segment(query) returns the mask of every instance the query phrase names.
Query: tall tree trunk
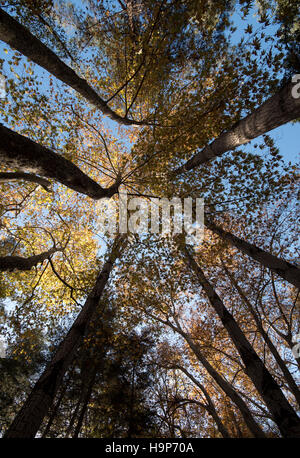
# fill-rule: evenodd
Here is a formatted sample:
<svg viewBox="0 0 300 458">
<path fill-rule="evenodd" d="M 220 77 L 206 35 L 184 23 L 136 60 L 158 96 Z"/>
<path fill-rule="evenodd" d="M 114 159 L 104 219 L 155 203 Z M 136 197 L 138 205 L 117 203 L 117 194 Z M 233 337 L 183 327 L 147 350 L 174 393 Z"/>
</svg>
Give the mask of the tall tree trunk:
<svg viewBox="0 0 300 458">
<path fill-rule="evenodd" d="M 64 383 L 56 403 L 53 408 L 50 415 L 46 426 L 42 434 L 42 438 L 48 437 L 47 436 L 50 431 L 51 427 L 60 407 L 60 406 L 65 394 L 68 387 L 68 384 L 71 378 L 71 376 L 69 376 L 67 380 Z"/>
<path fill-rule="evenodd" d="M 212 306 L 216 312 L 240 355 L 245 366 L 245 371 L 252 381 L 258 392 L 266 404 L 283 437 L 300 437 L 300 419 L 292 407 L 288 402 L 284 396 L 278 385 L 261 360 L 247 339 L 236 321 L 226 308 L 223 302 L 205 276 L 204 273 L 186 247 L 183 250 L 190 265 L 207 295 Z"/>
<path fill-rule="evenodd" d="M 76 406 L 72 414 L 71 419 L 69 423 L 68 427 L 65 434 L 65 438 L 67 438 L 71 435 L 80 407 L 82 401 L 84 396 L 83 382 L 82 380 L 81 387 L 81 388 L 78 399 L 77 398 Z"/>
<path fill-rule="evenodd" d="M 282 359 L 271 339 L 265 330 L 262 324 L 261 320 L 258 315 L 255 311 L 251 303 L 242 289 L 232 274 L 223 262 L 222 263 L 223 267 L 225 271 L 233 286 L 235 287 L 246 306 L 248 310 L 252 316 L 256 324 L 258 330 L 262 336 L 269 349 L 273 355 L 284 376 L 287 383 L 300 408 L 300 391 L 294 379 L 288 369 L 285 363 Z"/>
<path fill-rule="evenodd" d="M 80 170 L 77 166 L 62 156 L 24 136 L 19 134 L 4 126 L 0 122 L 0 162 L 11 168 L 21 170 L 25 172 L 33 173 L 53 179 L 78 192 L 97 200 L 106 197 L 110 197 L 118 191 L 118 184 L 117 182 L 108 189 L 104 189 L 97 183 Z"/>
<path fill-rule="evenodd" d="M 82 340 L 86 330 L 98 305 L 116 258 L 119 256 L 124 238 L 118 236 L 114 243 L 109 258 L 104 264 L 96 280 L 96 282 L 81 311 L 64 339 L 59 345 L 56 352 L 37 382 L 4 437 L 11 438 L 33 438 L 38 430 L 44 418 L 52 404 L 57 391 L 68 368 Z"/>
<path fill-rule="evenodd" d="M 10 256 L 0 257 L 0 271 L 12 271 L 16 270 L 25 271 L 30 270 L 34 267 L 43 262 L 47 259 L 53 254 L 58 251 L 63 251 L 54 247 L 49 250 L 45 252 L 39 253 L 41 254 L 31 256 L 27 258 L 22 257 L 18 256 Z"/>
<path fill-rule="evenodd" d="M 94 386 L 97 373 L 97 367 L 95 367 L 90 378 L 90 380 L 87 389 L 83 398 L 83 403 L 78 419 L 74 433 L 72 437 L 77 439 L 80 432 L 82 427 L 83 421 L 87 408 L 87 406 L 91 397 L 92 391 Z"/>
<path fill-rule="evenodd" d="M 26 181 L 36 183 L 40 185 L 48 192 L 50 192 L 49 187 L 51 184 L 49 181 L 36 175 L 27 173 L 19 172 L 1 172 L 0 175 L 0 182 L 15 181 L 23 180 Z"/>
<path fill-rule="evenodd" d="M 244 144 L 257 137 L 286 123 L 300 117 L 300 98 L 293 97 L 292 90 L 294 85 L 291 82 L 287 84 L 274 95 L 268 99 L 258 108 L 249 115 L 241 120 L 228 131 L 223 133 L 211 143 L 199 152 L 197 153 L 182 166 L 177 169 L 171 174 L 175 176 L 190 170 L 237 147 Z"/>
<path fill-rule="evenodd" d="M 260 263 L 284 279 L 298 288 L 300 288 L 300 269 L 296 266 L 275 256 L 248 242 L 228 232 L 211 222 L 207 221 L 206 220 L 205 225 L 208 229 L 217 234 L 222 238 L 256 261 Z"/>
<path fill-rule="evenodd" d="M 177 368 L 183 372 L 196 386 L 198 386 L 203 393 L 207 401 L 207 405 L 204 406 L 204 405 L 199 402 L 195 400 L 188 400 L 191 402 L 201 405 L 205 408 L 212 417 L 216 424 L 219 431 L 224 438 L 230 438 L 230 435 L 228 431 L 222 422 L 222 421 L 217 412 L 213 402 L 210 396 L 204 386 L 188 371 L 183 367 L 181 366 L 176 366 L 176 369 Z"/>
<path fill-rule="evenodd" d="M 194 343 L 192 338 L 182 329 L 178 322 L 176 326 L 169 322 L 165 323 L 184 338 L 195 355 L 199 361 L 210 375 L 225 393 L 239 409 L 244 419 L 247 426 L 254 437 L 258 438 L 262 438 L 266 437 L 265 434 L 259 425 L 255 420 L 250 410 L 247 405 L 242 398 L 236 391 L 229 382 L 220 375 L 213 367 L 205 357 L 201 351 L 198 345 Z"/>
<path fill-rule="evenodd" d="M 85 98 L 89 102 L 93 105 L 98 108 L 112 119 L 124 125 L 143 125 L 143 122 L 135 121 L 121 116 L 114 112 L 89 84 L 86 80 L 77 75 L 73 69 L 60 60 L 58 56 L 38 39 L 25 27 L 0 8 L 0 39 L 34 62 L 42 67 L 61 81 L 71 87 Z"/>
</svg>

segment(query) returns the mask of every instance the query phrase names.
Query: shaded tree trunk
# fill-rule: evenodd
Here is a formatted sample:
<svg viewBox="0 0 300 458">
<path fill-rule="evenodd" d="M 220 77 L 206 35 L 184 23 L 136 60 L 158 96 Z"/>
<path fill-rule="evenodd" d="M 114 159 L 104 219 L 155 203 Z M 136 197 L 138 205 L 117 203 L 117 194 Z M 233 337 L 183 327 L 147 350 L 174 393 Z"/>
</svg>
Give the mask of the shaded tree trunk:
<svg viewBox="0 0 300 458">
<path fill-rule="evenodd" d="M 247 426 L 254 437 L 258 438 L 262 438 L 266 437 L 265 434 L 259 425 L 255 420 L 250 410 L 247 405 L 242 398 L 236 391 L 229 382 L 220 375 L 213 367 L 205 357 L 201 351 L 198 345 L 194 343 L 192 338 L 185 332 L 184 332 L 177 321 L 176 326 L 169 322 L 166 323 L 170 327 L 176 332 L 180 334 L 186 341 L 193 352 L 199 361 L 209 374 L 215 381 L 225 393 L 239 409 L 242 415 Z"/>
<path fill-rule="evenodd" d="M 300 117 L 300 98 L 296 98 L 292 96 L 293 83 L 290 82 L 268 99 L 258 108 L 252 113 L 241 120 L 228 131 L 223 133 L 216 139 L 196 154 L 182 166 L 177 169 L 171 174 L 175 176 L 190 170 L 235 148 L 246 143 L 255 138 L 299 117 Z"/>
<path fill-rule="evenodd" d="M 72 414 L 70 422 L 66 431 L 65 436 L 67 438 L 69 437 L 73 429 L 79 410 L 81 403 L 83 399 L 84 393 L 83 386 L 83 382 L 81 385 L 81 390 L 80 394 L 76 403 L 76 406 Z"/>
<path fill-rule="evenodd" d="M 223 302 L 205 276 L 204 273 L 185 246 L 184 252 L 192 269 L 195 272 L 200 284 L 206 293 L 212 306 L 216 312 L 240 355 L 245 366 L 245 371 L 252 381 L 258 392 L 266 404 L 283 437 L 300 437 L 300 420 L 296 413 L 284 396 L 278 385 L 261 360 L 247 339 L 236 321 L 226 308 Z"/>
<path fill-rule="evenodd" d="M 33 174 L 20 172 L 1 172 L 0 175 L 0 182 L 15 181 L 23 180 L 26 181 L 35 183 L 40 185 L 48 192 L 50 192 L 49 187 L 51 184 L 49 181 Z"/>
<path fill-rule="evenodd" d="M 269 349 L 273 355 L 284 376 L 288 386 L 295 398 L 300 407 L 300 391 L 295 381 L 281 357 L 275 346 L 267 333 L 264 329 L 261 320 L 258 315 L 255 311 L 251 303 L 244 292 L 235 279 L 232 273 L 227 268 L 224 263 L 222 263 L 225 271 L 231 282 L 238 292 L 244 303 L 251 314 L 255 322 L 257 327 Z"/>
<path fill-rule="evenodd" d="M 206 221 L 205 223 L 206 227 L 234 246 L 254 260 L 268 268 L 276 274 L 298 288 L 300 288 L 300 269 L 296 266 L 275 256 L 248 242 L 228 232 L 211 222 Z"/>
<path fill-rule="evenodd" d="M 0 257 L 0 271 L 12 271 L 16 270 L 25 271 L 30 270 L 34 267 L 43 262 L 47 259 L 53 254 L 58 251 L 62 251 L 63 250 L 54 247 L 46 252 L 39 253 L 41 254 L 31 256 L 27 258 L 22 257 L 18 256 L 10 256 Z"/>
<path fill-rule="evenodd" d="M 4 437 L 9 438 L 33 438 L 38 430 L 44 418 L 52 404 L 58 389 L 67 370 L 72 361 L 95 311 L 107 282 L 115 261 L 121 251 L 123 238 L 118 236 L 113 245 L 109 258 L 104 264 L 96 280 L 95 284 L 82 309 L 63 341 L 59 345 L 52 359 L 42 374 L 19 412 Z"/>
<path fill-rule="evenodd" d="M 89 102 L 111 118 L 121 124 L 130 125 L 142 125 L 144 122 L 135 121 L 121 116 L 114 112 L 89 84 L 86 80 L 77 75 L 73 69 L 60 60 L 58 56 L 38 39 L 25 27 L 0 8 L 0 39 L 34 62 L 42 67 L 61 81 L 71 87 L 85 98 Z"/>
<path fill-rule="evenodd" d="M 230 438 L 230 435 L 228 431 L 222 422 L 222 421 L 217 412 L 213 402 L 207 391 L 203 385 L 191 374 L 184 368 L 181 366 L 176 366 L 176 368 L 180 369 L 183 373 L 189 377 L 192 382 L 197 386 L 198 386 L 203 393 L 207 401 L 207 405 L 203 405 L 203 404 L 196 400 L 188 400 L 189 402 L 198 404 L 205 408 L 212 417 L 216 424 L 219 431 L 224 438 Z"/>
<path fill-rule="evenodd" d="M 62 156 L 24 136 L 19 134 L 4 126 L 0 122 L 0 162 L 5 165 L 14 169 L 18 169 L 31 174 L 38 174 L 53 179 L 70 188 L 78 192 L 86 195 L 96 200 L 101 198 L 110 197 L 118 191 L 118 184 L 117 182 L 108 189 L 104 189 L 97 183 L 80 170 L 77 166 Z"/>
<path fill-rule="evenodd" d="M 50 416 L 49 417 L 47 424 L 44 431 L 43 432 L 42 436 L 43 438 L 47 437 L 48 433 L 49 433 L 54 420 L 57 414 L 65 394 L 68 387 L 68 381 L 69 383 L 71 377 L 69 377 L 67 381 L 64 384 L 62 388 L 59 396 L 56 403 L 53 408 Z"/>
<path fill-rule="evenodd" d="M 83 421 L 87 408 L 87 406 L 91 397 L 92 391 L 94 386 L 97 373 L 97 367 L 94 369 L 89 382 L 87 389 L 83 398 L 83 403 L 78 419 L 74 433 L 72 437 L 77 438 L 79 434 L 82 427 Z"/>
</svg>

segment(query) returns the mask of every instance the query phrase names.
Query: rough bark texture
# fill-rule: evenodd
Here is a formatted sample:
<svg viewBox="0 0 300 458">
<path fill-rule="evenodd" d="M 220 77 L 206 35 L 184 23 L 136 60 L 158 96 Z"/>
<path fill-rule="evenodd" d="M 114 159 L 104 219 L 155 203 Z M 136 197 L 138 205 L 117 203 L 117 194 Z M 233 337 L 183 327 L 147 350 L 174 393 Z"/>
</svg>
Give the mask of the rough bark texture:
<svg viewBox="0 0 300 458">
<path fill-rule="evenodd" d="M 259 425 L 254 419 L 252 414 L 247 405 L 239 394 L 235 390 L 230 383 L 219 374 L 213 367 L 205 357 L 202 353 L 198 345 L 194 343 L 191 337 L 186 333 L 177 325 L 177 327 L 169 323 L 168 325 L 177 332 L 184 338 L 195 355 L 199 361 L 207 371 L 210 376 L 211 376 L 224 392 L 232 401 L 239 409 L 242 415 L 247 426 L 254 437 L 258 438 L 262 438 L 266 437 L 265 434 Z"/>
<path fill-rule="evenodd" d="M 86 195 L 94 199 L 100 199 L 106 197 L 110 197 L 119 190 L 117 183 L 107 189 L 102 188 L 100 185 L 86 175 L 76 166 L 62 156 L 13 131 L 0 124 L 0 162 L 13 169 L 18 169 L 31 174 L 38 174 L 53 179 L 78 192 Z"/>
<path fill-rule="evenodd" d="M 215 225 L 211 222 L 206 221 L 205 223 L 206 227 L 234 246 L 253 259 L 268 268 L 281 277 L 298 288 L 300 288 L 300 269 L 296 266 L 273 255 L 252 244 L 247 242 Z"/>
<path fill-rule="evenodd" d="M 115 259 L 119 254 L 121 238 L 117 238 L 115 242 L 109 258 L 105 263 L 100 273 L 97 278 L 96 282 L 81 311 L 64 339 L 59 345 L 55 354 L 35 385 L 27 399 L 8 430 L 3 437 L 10 438 L 34 438 L 44 418 L 52 404 L 58 389 L 69 366 L 73 360 L 76 351 L 85 333 L 87 327 L 97 307 L 113 266 Z"/>
<path fill-rule="evenodd" d="M 129 125 L 142 125 L 143 123 L 121 116 L 114 112 L 87 82 L 86 80 L 78 76 L 75 71 L 59 59 L 57 55 L 33 35 L 30 31 L 0 8 L 0 39 L 27 57 L 31 60 L 45 69 L 61 81 L 74 89 L 92 104 L 98 108 L 112 119 L 122 124 Z"/>
<path fill-rule="evenodd" d="M 50 192 L 49 187 L 51 184 L 49 181 L 36 175 L 27 173 L 19 172 L 1 172 L 0 175 L 0 182 L 14 181 L 18 181 L 21 180 L 35 183 L 42 186 L 47 192 Z"/>
<path fill-rule="evenodd" d="M 175 170 L 172 174 L 178 175 L 192 169 L 221 155 L 226 152 L 246 143 L 255 138 L 280 126 L 299 117 L 300 117 L 300 98 L 293 98 L 292 93 L 293 83 L 288 83 L 274 95 L 267 100 L 258 108 L 252 113 L 238 122 L 232 129 L 222 134 L 211 143 L 195 155 L 182 166 Z"/>
<path fill-rule="evenodd" d="M 0 271 L 11 271 L 18 270 L 23 271 L 30 270 L 38 264 L 49 258 L 54 253 L 62 250 L 55 248 L 49 250 L 38 255 L 34 255 L 30 257 L 25 258 L 18 256 L 10 256 L 0 257 Z"/>
<path fill-rule="evenodd" d="M 203 271 L 185 247 L 184 252 L 201 285 L 206 293 L 212 306 L 222 322 L 241 357 L 244 364 L 246 373 L 252 381 L 258 392 L 260 394 L 279 429 L 283 437 L 300 437 L 300 420 L 296 413 L 283 394 L 278 385 L 257 354 L 247 339 L 232 315 L 227 309 L 223 302 L 205 276 Z"/>
<path fill-rule="evenodd" d="M 223 266 L 227 275 L 241 297 L 254 320 L 259 331 L 277 363 L 281 370 L 287 383 L 299 406 L 300 406 L 300 391 L 294 379 L 288 369 L 285 363 L 282 359 L 271 339 L 265 330 L 262 324 L 261 320 L 258 315 L 255 311 L 251 303 L 233 276 L 227 268 L 223 262 Z"/>
</svg>

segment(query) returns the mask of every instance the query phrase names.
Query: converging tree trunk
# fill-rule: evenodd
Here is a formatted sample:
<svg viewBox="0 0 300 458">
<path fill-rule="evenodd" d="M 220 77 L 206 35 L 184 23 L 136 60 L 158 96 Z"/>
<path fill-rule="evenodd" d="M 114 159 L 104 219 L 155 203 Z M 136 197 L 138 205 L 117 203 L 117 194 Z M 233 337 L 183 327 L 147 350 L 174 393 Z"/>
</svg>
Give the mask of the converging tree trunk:
<svg viewBox="0 0 300 458">
<path fill-rule="evenodd" d="M 199 361 L 209 374 L 215 381 L 225 393 L 239 409 L 244 419 L 245 423 L 254 437 L 258 438 L 262 438 L 266 437 L 265 434 L 259 425 L 255 420 L 250 410 L 245 402 L 242 398 L 236 391 L 230 383 L 217 372 L 205 357 L 201 351 L 199 345 L 195 344 L 193 340 L 189 334 L 184 331 L 176 319 L 176 326 L 169 321 L 168 322 L 161 320 L 155 317 L 160 321 L 172 329 L 183 337 Z"/>
<path fill-rule="evenodd" d="M 0 162 L 11 168 L 21 170 L 25 172 L 42 175 L 55 180 L 68 187 L 78 192 L 86 195 L 96 200 L 101 198 L 110 197 L 118 191 L 118 181 L 108 189 L 103 188 L 97 183 L 80 170 L 77 166 L 62 156 L 24 136 L 19 134 L 0 124 Z"/>
<path fill-rule="evenodd" d="M 300 269 L 296 266 L 275 256 L 248 242 L 224 230 L 213 223 L 206 220 L 205 226 L 213 232 L 217 234 L 222 238 L 256 261 L 260 263 L 284 279 L 298 288 L 300 288 Z"/>
<path fill-rule="evenodd" d="M 107 282 L 115 261 L 124 246 L 124 242 L 125 238 L 118 236 L 115 241 L 108 259 L 104 264 L 96 280 L 95 285 L 88 296 L 82 309 L 63 341 L 59 345 L 56 352 L 37 382 L 4 437 L 9 438 L 34 438 L 44 418 L 52 404 L 58 389 L 69 366 L 73 360 L 76 351 L 82 339 L 96 309 Z"/>
<path fill-rule="evenodd" d="M 230 438 L 230 434 L 224 425 L 219 415 L 211 398 L 209 394 L 203 385 L 188 371 L 182 366 L 179 365 L 174 367 L 183 372 L 203 393 L 207 402 L 205 405 L 194 399 L 189 399 L 188 402 L 195 403 L 200 405 L 207 410 L 207 411 L 212 417 L 216 424 L 219 431 L 224 438 Z"/>
<path fill-rule="evenodd" d="M 281 370 L 283 374 L 287 384 L 291 392 L 294 396 L 299 406 L 300 406 L 300 391 L 294 379 L 288 369 L 285 362 L 281 357 L 277 349 L 273 343 L 271 339 L 267 333 L 264 329 L 261 319 L 255 311 L 250 301 L 232 274 L 223 262 L 222 263 L 223 267 L 231 283 L 235 287 L 255 322 L 258 330 L 262 336 L 269 349 Z"/>
<path fill-rule="evenodd" d="M 93 370 L 89 381 L 83 397 L 83 403 L 79 414 L 77 423 L 74 432 L 72 436 L 73 438 L 77 438 L 80 433 L 83 423 L 83 422 L 91 396 L 95 382 L 97 373 L 97 368 L 96 366 Z"/>
<path fill-rule="evenodd" d="M 183 250 L 188 262 L 195 273 L 202 287 L 206 293 L 212 306 L 220 319 L 240 355 L 245 366 L 245 371 L 252 381 L 258 392 L 261 396 L 269 410 L 283 437 L 300 437 L 300 419 L 292 407 L 286 399 L 278 385 L 249 342 L 245 335 L 232 315 L 227 309 L 221 299 L 205 276 L 203 271 L 185 246 Z"/>
<path fill-rule="evenodd" d="M 252 113 L 240 121 L 228 131 L 223 133 L 211 143 L 197 153 L 183 165 L 171 173 L 175 176 L 190 170 L 235 148 L 246 143 L 255 138 L 299 117 L 300 117 L 300 98 L 294 97 L 292 92 L 294 85 L 290 82 L 268 99 L 258 108 Z"/>
<path fill-rule="evenodd" d="M 27 57 L 31 60 L 45 69 L 61 81 L 71 87 L 85 98 L 89 102 L 98 108 L 112 119 L 124 125 L 143 125 L 143 122 L 135 121 L 121 116 L 114 112 L 89 84 L 86 80 L 77 75 L 73 69 L 60 60 L 56 54 L 33 35 L 30 31 L 8 14 L 4 10 L 0 9 L 0 39 Z"/>
<path fill-rule="evenodd" d="M 0 271 L 12 271 L 16 270 L 25 271 L 30 270 L 34 267 L 43 262 L 47 259 L 53 254 L 58 251 L 62 251 L 63 250 L 58 248 L 54 247 L 49 250 L 39 254 L 31 256 L 27 258 L 22 257 L 18 256 L 10 256 L 0 257 Z"/>
<path fill-rule="evenodd" d="M 50 192 L 49 186 L 51 186 L 51 183 L 47 180 L 33 174 L 20 172 L 0 172 L 0 182 L 17 181 L 24 180 L 22 181 L 32 182 L 42 186 L 47 192 Z"/>
</svg>

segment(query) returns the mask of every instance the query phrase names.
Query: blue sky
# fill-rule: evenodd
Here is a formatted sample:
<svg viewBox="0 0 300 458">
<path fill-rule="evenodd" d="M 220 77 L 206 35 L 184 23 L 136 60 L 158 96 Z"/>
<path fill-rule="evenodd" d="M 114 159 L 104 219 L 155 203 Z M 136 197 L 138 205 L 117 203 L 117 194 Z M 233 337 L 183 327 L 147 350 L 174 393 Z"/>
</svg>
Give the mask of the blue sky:
<svg viewBox="0 0 300 458">
<path fill-rule="evenodd" d="M 275 144 L 279 149 L 286 163 L 290 162 L 293 164 L 299 163 L 300 155 L 300 122 L 296 123 L 289 123 L 279 127 L 270 132 L 269 135 L 275 140 Z M 261 30 L 267 35 L 274 35 L 278 29 L 278 27 L 272 24 L 266 27 L 265 25 L 258 22 L 257 10 L 253 8 L 244 20 L 240 11 L 233 12 L 231 19 L 237 29 L 232 36 L 232 43 L 235 44 L 245 35 L 244 31 L 248 24 L 253 27 L 253 32 Z M 253 140 L 249 145 L 242 147 L 249 150 L 251 144 L 258 143 L 257 140 Z"/>
</svg>

